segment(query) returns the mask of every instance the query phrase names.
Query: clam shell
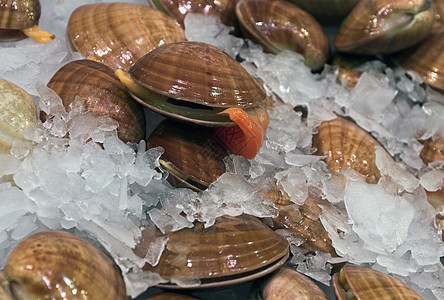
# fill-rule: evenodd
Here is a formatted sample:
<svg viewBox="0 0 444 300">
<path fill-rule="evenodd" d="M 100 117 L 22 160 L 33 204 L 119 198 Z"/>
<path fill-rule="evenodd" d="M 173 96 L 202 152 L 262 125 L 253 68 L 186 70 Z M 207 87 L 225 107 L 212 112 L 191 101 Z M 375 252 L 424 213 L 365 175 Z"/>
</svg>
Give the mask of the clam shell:
<svg viewBox="0 0 444 300">
<path fill-rule="evenodd" d="M 372 136 L 352 122 L 342 118 L 338 117 L 332 120 L 322 122 L 312 140 L 313 146 L 317 148 L 316 155 L 326 156 L 324 160 L 332 171 L 339 171 L 344 168 L 351 168 L 365 176 L 368 183 L 377 183 L 381 176 L 376 164 L 375 146 L 379 144 Z"/>
<path fill-rule="evenodd" d="M 431 138 L 429 139 L 421 142 L 424 146 L 420 154 L 421 159 L 427 164 L 433 161 L 440 160 L 444 160 L 444 138 L 438 138 L 434 140 L 434 139 Z"/>
<path fill-rule="evenodd" d="M 432 0 L 433 5 L 436 11 L 438 17 L 438 21 L 442 24 L 444 24 L 444 0 Z"/>
<path fill-rule="evenodd" d="M 262 0 L 240 0 L 236 6 L 236 14 L 243 32 L 247 37 L 262 45 L 266 51 L 276 54 L 286 49 L 295 51 L 303 55 L 305 59 L 305 64 L 314 70 L 318 70 L 322 68 L 329 56 L 329 44 L 327 36 L 323 29 L 313 17 L 298 7 L 288 2 L 278 0 L 274 1 Z"/>
<path fill-rule="evenodd" d="M 159 146 L 163 148 L 164 152 L 160 159 L 160 163 L 169 173 L 187 186 L 195 190 L 200 191 L 205 189 L 221 175 L 225 172 L 225 165 L 223 159 L 227 154 L 226 150 L 215 140 L 212 138 L 206 128 L 179 123 L 171 120 L 168 120 L 161 123 L 153 132 L 147 140 L 147 147 L 151 148 Z"/>
<path fill-rule="evenodd" d="M 25 130 L 37 121 L 37 115 L 35 103 L 31 96 L 24 90 L 20 87 L 4 79 L 0 79 L 0 112 L 1 110 L 0 119 L 0 152 L 8 153 L 14 142 L 15 141 L 27 141 L 24 136 Z"/>
<path fill-rule="evenodd" d="M 7 29 L 19 29 L 28 28 L 38 24 L 41 12 L 41 6 L 39 0 L 23 0 L 19 1 L 15 0 L 0 0 L 0 28 Z"/>
<path fill-rule="evenodd" d="M 331 64 L 335 66 L 339 66 L 338 75 L 338 81 L 343 85 L 349 89 L 353 89 L 357 84 L 362 73 L 362 71 L 355 70 L 360 66 L 369 60 L 371 60 L 368 56 L 356 55 L 349 54 L 336 52 L 333 56 Z"/>
<path fill-rule="evenodd" d="M 424 82 L 428 84 L 432 87 L 444 93 L 444 53 L 442 50 L 444 46 L 444 26 L 435 26 L 430 35 L 419 44 L 399 53 L 392 55 L 392 60 L 397 64 L 407 70 L 412 70 L 418 73 L 423 78 Z"/>
<path fill-rule="evenodd" d="M 184 28 L 184 20 L 185 16 L 188 12 L 215 15 L 221 19 L 221 22 L 227 26 L 235 26 L 235 18 L 234 9 L 236 4 L 236 0 L 195 0 L 191 1 L 183 0 L 148 0 L 152 7 L 155 7 L 169 15 Z"/>
<path fill-rule="evenodd" d="M 118 130 L 118 136 L 125 142 L 138 142 L 145 138 L 146 128 L 146 123 L 143 108 L 140 104 L 133 100 L 124 87 L 114 75 L 113 71 L 108 67 L 102 64 L 88 60 L 79 60 L 68 63 L 56 72 L 47 85 L 50 88 L 56 92 L 62 99 L 64 107 L 67 111 L 71 110 L 71 104 L 79 97 L 84 99 L 84 109 L 100 116 L 106 115 L 111 117 L 117 121 L 119 125 Z M 43 113 L 42 119 L 47 119 Z"/>
<path fill-rule="evenodd" d="M 67 28 L 67 41 L 71 50 L 81 52 L 86 58 L 91 58 L 108 66 L 114 70 L 119 69 L 127 70 L 144 55 L 150 51 L 165 44 L 186 40 L 185 34 L 182 28 L 170 17 L 158 10 L 147 6 L 128 3 L 101 3 L 81 6 L 70 15 Z"/>
<path fill-rule="evenodd" d="M 13 250 L 9 256 L 4 269 L 4 276 L 11 294 L 16 295 L 15 299 L 86 299 L 127 299 L 124 282 L 119 270 L 108 257 L 92 244 L 70 233 L 54 231 L 47 231 L 35 234 L 21 241 Z"/>
<path fill-rule="evenodd" d="M 416 299 L 422 299 L 415 291 L 405 284 L 389 275 L 378 271 L 367 268 L 349 265 L 345 265 L 341 271 L 341 275 L 336 272 L 333 276 L 333 285 L 337 299 L 350 299 L 345 297 L 346 291 L 349 288 L 353 293 L 357 299 L 407 299 L 411 300 Z M 344 280 L 346 283 L 346 289 L 344 289 Z"/>
<path fill-rule="evenodd" d="M 288 257 L 289 245 L 286 239 L 278 235 L 254 217 L 244 215 L 237 217 L 226 216 L 218 218 L 212 227 L 206 228 L 200 222 L 191 229 L 183 229 L 179 231 L 167 234 L 168 242 L 158 264 L 154 267 L 148 264 L 144 265 L 144 270 L 156 272 L 163 278 L 168 280 L 181 279 L 200 279 L 201 283 L 200 288 L 227 285 L 251 280 L 265 275 L 273 271 L 282 265 Z M 145 256 L 146 247 L 144 243 L 153 237 L 143 234 L 143 238 L 140 244 L 136 246 L 135 253 L 141 257 Z M 165 288 L 178 288 L 174 285 L 161 285 Z"/>
<path fill-rule="evenodd" d="M 228 54 L 216 47 L 205 43 L 197 42 L 179 42 L 165 45 L 150 52 L 142 58 L 130 69 L 129 74 L 138 84 L 157 93 L 170 97 L 176 100 L 181 100 L 206 106 L 217 107 L 244 107 L 253 106 L 266 99 L 265 92 L 242 66 Z"/>
<path fill-rule="evenodd" d="M 391 53 L 405 49 L 417 43 L 426 37 L 429 33 L 435 21 L 435 13 L 430 0 L 361 0 L 353 9 L 346 18 L 342 24 L 334 40 L 334 45 L 338 51 L 359 54 L 382 54 Z"/>
</svg>

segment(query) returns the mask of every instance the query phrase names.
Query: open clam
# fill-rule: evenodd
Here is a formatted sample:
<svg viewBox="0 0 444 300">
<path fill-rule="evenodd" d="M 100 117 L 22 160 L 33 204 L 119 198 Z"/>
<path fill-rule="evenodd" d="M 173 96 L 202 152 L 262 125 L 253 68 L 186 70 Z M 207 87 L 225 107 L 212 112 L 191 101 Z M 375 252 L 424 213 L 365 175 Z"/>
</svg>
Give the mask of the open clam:
<svg viewBox="0 0 444 300">
<path fill-rule="evenodd" d="M 348 299 L 406 299 L 404 300 L 423 299 L 415 291 L 405 284 L 389 275 L 372 269 L 350 265 L 345 265 L 340 272 L 333 275 L 333 285 L 337 299 L 343 300 Z"/>
<path fill-rule="evenodd" d="M 119 125 L 118 130 L 118 136 L 125 142 L 138 142 L 145 138 L 146 128 L 146 123 L 143 108 L 140 104 L 133 100 L 117 78 L 115 78 L 113 70 L 103 64 L 88 60 L 79 60 L 68 63 L 55 73 L 47 85 L 51 89 L 55 91 L 61 98 L 65 108 L 69 113 L 72 104 L 78 96 L 84 100 L 84 109 L 100 116 L 104 115 L 109 116 L 117 121 Z M 46 115 L 42 112 L 41 118 L 46 120 Z"/>
<path fill-rule="evenodd" d="M 22 39 L 28 36 L 36 40 L 37 42 L 46 43 L 50 42 L 55 36 L 37 27 L 41 12 L 40 0 L 23 0 L 19 1 L 11 0 L 2 0 L 0 3 L 0 41 L 10 41 Z"/>
<path fill-rule="evenodd" d="M 324 160 L 328 165 L 332 171 L 339 171 L 344 168 L 351 168 L 365 176 L 367 183 L 377 183 L 381 176 L 375 161 L 376 157 L 376 151 L 375 146 L 379 144 L 373 137 L 354 123 L 341 117 L 338 117 L 332 120 L 322 122 L 318 128 L 318 132 L 313 137 L 313 146 L 317 148 L 316 155 L 326 156 Z"/>
<path fill-rule="evenodd" d="M 166 44 L 186 40 L 185 34 L 182 28 L 170 17 L 158 10 L 144 5 L 125 3 L 98 3 L 78 7 L 70 16 L 66 32 L 69 51 L 78 51 L 86 57 L 102 63 L 115 70 L 120 68 L 127 71 L 134 63 L 151 50 Z"/>
<path fill-rule="evenodd" d="M 218 129 L 219 137 L 233 153 L 243 155 L 249 158 L 254 157 L 262 144 L 263 139 L 268 123 L 268 115 L 265 109 L 261 109 L 260 104 L 264 102 L 266 98 L 265 91 L 241 65 L 225 52 L 214 46 L 205 43 L 195 42 L 179 42 L 165 45 L 150 52 L 143 57 L 127 73 L 117 69 L 116 74 L 137 101 L 155 111 L 169 117 L 206 126 L 237 126 L 244 135 L 248 145 L 239 148 L 245 153 L 237 153 L 233 151 L 234 147 L 225 142 L 234 134 L 225 134 L 224 129 Z M 228 142 L 239 143 L 239 139 L 232 139 Z"/>
<path fill-rule="evenodd" d="M 55 231 L 47 231 L 34 234 L 23 240 L 15 247 L 9 256 L 3 271 L 3 283 L 6 290 L 14 299 L 115 299 L 127 299 L 124 282 L 119 270 L 105 254 L 91 243 L 70 233 Z"/>
<path fill-rule="evenodd" d="M 248 281 L 265 275 L 275 270 L 285 262 L 289 254 L 289 246 L 287 240 L 275 233 L 256 218 L 245 215 L 236 217 L 226 216 L 218 218 L 212 227 L 204 228 L 203 224 L 198 223 L 192 228 L 166 234 L 168 242 L 158 264 L 154 267 L 146 263 L 143 269 L 158 273 L 162 278 L 178 283 L 189 280 L 200 280 L 199 288 L 228 285 Z M 144 230 L 142 241 L 135 249 L 135 253 L 142 258 L 146 255 L 147 243 L 154 237 L 147 235 Z M 177 288 L 177 286 L 165 284 L 163 288 Z M 162 234 L 157 232 L 157 236 Z"/>
<path fill-rule="evenodd" d="M 353 9 L 346 18 L 342 24 L 334 40 L 334 45 L 338 51 L 359 54 L 380 54 L 391 53 L 405 49 L 417 43 L 426 37 L 429 33 L 435 21 L 435 12 L 432 5 L 431 0 L 417 0 L 413 1 L 407 0 L 361 0 Z"/>
<path fill-rule="evenodd" d="M 245 36 L 262 45 L 266 51 L 276 54 L 286 49 L 295 51 L 303 55 L 305 59 L 305 64 L 313 70 L 318 70 L 322 68 L 329 56 L 329 44 L 327 36 L 323 29 L 313 17 L 298 7 L 286 1 L 248 0 L 240 0 L 236 6 L 236 15 L 239 21 L 242 31 Z"/>
</svg>

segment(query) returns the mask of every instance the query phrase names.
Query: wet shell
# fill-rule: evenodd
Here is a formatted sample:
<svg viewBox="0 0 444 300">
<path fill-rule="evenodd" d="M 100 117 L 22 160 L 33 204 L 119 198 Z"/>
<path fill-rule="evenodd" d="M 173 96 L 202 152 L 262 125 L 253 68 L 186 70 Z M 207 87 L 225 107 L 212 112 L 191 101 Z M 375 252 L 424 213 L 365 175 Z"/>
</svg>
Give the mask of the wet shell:
<svg viewBox="0 0 444 300">
<path fill-rule="evenodd" d="M 128 3 L 100 3 L 78 7 L 70 16 L 67 28 L 67 41 L 71 50 L 81 52 L 85 57 L 101 62 L 115 70 L 119 68 L 127 71 L 137 60 L 150 51 L 165 44 L 186 40 L 185 34 L 182 28 L 170 17 L 158 10 L 147 6 Z"/>
<path fill-rule="evenodd" d="M 234 10 L 236 2 L 235 0 L 195 0 L 191 1 L 187 0 L 148 0 L 152 7 L 155 7 L 172 17 L 178 23 L 184 28 L 184 20 L 185 16 L 188 12 L 215 15 L 219 17 L 222 23 L 228 26 L 235 26 L 235 17 Z"/>
<path fill-rule="evenodd" d="M 433 5 L 436 11 L 438 20 L 441 24 L 444 24 L 444 0 L 432 0 Z"/>
<path fill-rule="evenodd" d="M 379 144 L 372 136 L 352 122 L 339 117 L 332 120 L 322 122 L 318 129 L 318 133 L 314 135 L 312 140 L 313 146 L 317 148 L 316 155 L 327 156 L 324 160 L 328 165 L 332 171 L 339 171 L 344 168 L 351 168 L 365 176 L 368 183 L 377 183 L 381 176 L 375 161 L 376 157 L 375 150 L 375 146 Z"/>
<path fill-rule="evenodd" d="M 440 160 L 444 160 L 444 138 L 438 138 L 434 140 L 431 137 L 430 139 L 423 141 L 422 142 L 424 146 L 420 154 L 421 159 L 427 164 L 433 161 Z"/>
<path fill-rule="evenodd" d="M 270 277 L 261 284 L 256 296 L 254 299 L 269 300 L 293 300 L 297 299 L 312 300 L 327 300 L 328 298 L 323 292 L 312 280 L 293 269 L 287 267 L 283 267 L 270 275 Z"/>
<path fill-rule="evenodd" d="M 35 234 L 21 241 L 13 250 L 9 256 L 3 272 L 8 288 L 14 299 L 113 299 L 127 299 L 124 282 L 119 270 L 108 257 L 93 245 L 85 240 L 66 232 L 47 231 Z"/>
<path fill-rule="evenodd" d="M 274 1 L 262 0 L 242 0 L 237 3 L 236 8 L 236 15 L 240 23 L 242 31 L 246 37 L 262 45 L 266 51 L 276 54 L 286 49 L 295 51 L 303 55 L 305 59 L 305 64 L 313 70 L 318 70 L 322 68 L 329 56 L 329 44 L 327 36 L 323 29 L 313 17 L 298 7 L 288 2 L 278 0 Z"/>
<path fill-rule="evenodd" d="M 407 70 L 412 70 L 418 73 L 423 78 L 424 82 L 428 84 L 432 87 L 444 93 L 444 53 L 442 50 L 444 46 L 444 26 L 436 26 L 428 37 L 419 44 L 399 53 L 393 55 L 392 58 L 395 63 Z"/>
<path fill-rule="evenodd" d="M 348 299 L 406 299 L 404 300 L 422 299 L 415 291 L 405 284 L 389 275 L 378 271 L 367 268 L 349 265 L 345 265 L 339 273 L 335 273 L 333 277 L 333 285 L 337 299 L 343 300 Z M 348 298 L 353 295 L 357 298 Z"/>
<path fill-rule="evenodd" d="M 102 64 L 88 60 L 78 60 L 67 64 L 55 73 L 47 85 L 50 88 L 56 92 L 62 99 L 64 107 L 67 111 L 71 111 L 71 105 L 77 97 L 84 98 L 84 109 L 100 116 L 106 115 L 111 117 L 117 121 L 119 125 L 118 130 L 118 136 L 125 142 L 138 142 L 145 138 L 146 125 L 143 107 L 138 103 L 132 99 L 110 68 Z M 47 119 L 44 114 L 42 119 Z"/>
<path fill-rule="evenodd" d="M 0 79 L 0 112 L 1 110 L 0 119 L 0 152 L 8 153 L 14 142 L 15 141 L 20 141 L 27 142 L 24 135 L 26 129 L 37 121 L 37 115 L 35 103 L 31 96 L 24 90 L 20 87 L 4 79 Z"/>
<path fill-rule="evenodd" d="M 288 257 L 289 245 L 286 239 L 278 235 L 254 217 L 243 215 L 238 217 L 225 216 L 218 218 L 212 227 L 204 228 L 202 223 L 195 224 L 194 228 L 181 230 L 167 235 L 169 239 L 166 248 L 163 253 L 158 264 L 153 267 L 147 263 L 143 269 L 158 273 L 163 279 L 174 280 L 200 279 L 201 283 L 200 287 L 207 287 L 227 285 L 246 281 L 263 276 L 273 271 L 283 264 Z M 135 253 L 141 257 L 145 257 L 146 248 L 143 244 L 153 238 L 144 234 L 140 245 L 136 246 Z M 174 285 L 162 285 L 166 288 L 174 288 Z"/>
<path fill-rule="evenodd" d="M 372 60 L 368 56 L 356 55 L 349 54 L 336 52 L 333 56 L 331 64 L 335 66 L 339 66 L 338 73 L 338 81 L 343 85 L 349 89 L 353 89 L 357 84 L 362 73 L 362 71 L 358 71 L 357 68 L 369 60 Z"/>
<path fill-rule="evenodd" d="M 39 0 L 23 0 L 19 1 L 15 0 L 0 0 L 0 28 L 7 29 L 19 29 L 28 28 L 38 24 L 41 12 L 41 6 Z"/>
<path fill-rule="evenodd" d="M 161 165 L 174 177 L 186 186 L 198 191 L 204 190 L 221 175 L 225 172 L 225 165 L 223 159 L 227 154 L 226 150 L 216 140 L 212 138 L 206 128 L 176 122 L 171 120 L 168 120 L 161 123 L 150 136 L 147 141 L 147 147 L 151 148 L 159 146 L 163 148 L 164 152 L 160 159 Z"/>
<path fill-rule="evenodd" d="M 431 0 L 361 0 L 348 15 L 342 24 L 334 40 L 334 45 L 338 51 L 359 54 L 380 54 L 391 53 L 405 49 L 417 43 L 428 35 L 435 21 L 435 12 L 431 4 Z"/>
</svg>

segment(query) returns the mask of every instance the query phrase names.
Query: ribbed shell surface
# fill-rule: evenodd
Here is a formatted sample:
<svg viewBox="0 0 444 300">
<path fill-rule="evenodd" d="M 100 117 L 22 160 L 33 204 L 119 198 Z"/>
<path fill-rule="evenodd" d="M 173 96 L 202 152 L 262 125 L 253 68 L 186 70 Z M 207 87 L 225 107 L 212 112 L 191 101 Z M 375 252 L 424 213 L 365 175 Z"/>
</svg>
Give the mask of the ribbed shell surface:
<svg viewBox="0 0 444 300">
<path fill-rule="evenodd" d="M 431 4 L 431 0 L 361 0 L 353 9 L 345 19 L 334 39 L 334 45 L 338 51 L 359 54 L 372 54 L 370 55 L 393 53 L 407 48 L 424 39 L 429 33 L 435 21 L 435 12 Z"/>
<path fill-rule="evenodd" d="M 155 268 L 147 263 L 143 269 L 158 273 L 164 279 L 210 279 L 214 281 L 221 280 L 227 277 L 253 272 L 272 264 L 284 257 L 288 254 L 289 245 L 286 239 L 275 233 L 256 218 L 245 215 L 236 217 L 226 216 L 218 218 L 212 227 L 204 228 L 202 224 L 197 224 L 191 229 L 184 229 L 168 234 L 168 244 Z M 143 257 L 145 253 L 139 253 L 136 248 L 136 253 Z"/>
<path fill-rule="evenodd" d="M 57 71 L 48 83 L 47 86 L 56 92 L 62 99 L 64 107 L 69 112 L 71 109 L 70 105 L 77 97 L 84 98 L 84 109 L 92 112 L 97 115 L 103 115 L 110 116 L 118 122 L 118 136 L 125 142 L 134 142 L 136 143 L 145 138 L 146 126 L 144 111 L 142 106 L 129 96 L 126 90 L 120 82 L 114 75 L 113 71 L 108 67 L 102 64 L 88 60 L 78 60 L 67 64 Z"/>
<path fill-rule="evenodd" d="M 195 42 L 179 42 L 165 45 L 152 51 L 139 60 L 129 71 L 130 76 L 139 84 L 155 92 L 172 98 L 214 107 L 245 107 L 255 105 L 266 98 L 265 92 L 242 66 L 228 54 L 216 47 L 205 43 Z"/>
<path fill-rule="evenodd" d="M 339 24 L 343 19 L 350 11 L 360 0 L 289 0 L 291 2 L 309 13 L 319 21 L 322 23 L 331 24 Z"/>
<path fill-rule="evenodd" d="M 13 282 L 15 287 L 23 291 L 27 299 L 68 299 L 77 300 L 110 299 L 122 300 L 127 299 L 124 282 L 119 270 L 108 257 L 92 244 L 87 241 L 69 233 L 56 231 L 45 231 L 30 236 L 19 243 L 13 250 L 7 260 L 5 268 L 5 279 L 9 282 Z"/>
<path fill-rule="evenodd" d="M 11 29 L 19 29 L 28 28 L 33 26 L 37 24 L 40 17 L 41 11 L 41 6 L 39 0 L 23 0 L 19 1 L 15 0 L 0 0 L 0 28 Z"/>
<path fill-rule="evenodd" d="M 298 7 L 288 2 L 278 0 L 274 1 L 262 0 L 240 0 L 236 6 L 236 15 L 239 21 L 242 30 L 245 36 L 264 46 L 266 51 L 276 54 L 286 49 L 295 51 L 303 55 L 305 59 L 305 64 L 314 70 L 322 68 L 329 56 L 329 42 L 326 34 L 316 19 Z"/>
<path fill-rule="evenodd" d="M 169 43 L 186 40 L 184 30 L 170 17 L 158 10 L 147 6 L 129 3 L 99 3 L 79 7 L 70 16 L 67 28 L 67 41 L 70 49 L 80 52 L 87 58 L 91 57 L 97 61 L 101 62 L 115 70 L 119 68 L 126 71 L 145 54 L 156 48 Z"/>
<path fill-rule="evenodd" d="M 344 168 L 351 168 L 365 176 L 368 183 L 377 183 L 380 177 L 380 172 L 376 165 L 376 161 L 375 146 L 379 144 L 372 136 L 352 122 L 339 117 L 332 120 L 322 122 L 318 129 L 318 133 L 314 135 L 312 140 L 313 146 L 317 148 L 316 155 L 327 156 L 324 160 L 328 165 L 332 171 L 339 171 Z"/>
</svg>

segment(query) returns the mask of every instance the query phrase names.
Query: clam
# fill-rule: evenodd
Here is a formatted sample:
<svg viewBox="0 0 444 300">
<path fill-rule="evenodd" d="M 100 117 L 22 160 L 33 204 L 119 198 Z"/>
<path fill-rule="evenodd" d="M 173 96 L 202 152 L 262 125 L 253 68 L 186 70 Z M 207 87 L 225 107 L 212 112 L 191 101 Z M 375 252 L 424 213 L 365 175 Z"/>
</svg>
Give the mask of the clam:
<svg viewBox="0 0 444 300">
<path fill-rule="evenodd" d="M 441 24 L 444 24 L 444 0 L 432 0 L 433 5 L 436 11 L 438 20 Z"/>
<path fill-rule="evenodd" d="M 184 27 L 184 20 L 185 16 L 188 12 L 215 15 L 219 17 L 222 23 L 228 26 L 235 26 L 235 17 L 234 10 L 236 2 L 235 0 L 191 0 L 193 1 L 185 0 L 148 0 L 152 7 L 155 7 L 175 19 L 177 23 Z"/>
<path fill-rule="evenodd" d="M 435 21 L 435 12 L 430 0 L 361 0 L 346 17 L 334 39 L 334 45 L 338 51 L 359 54 L 371 54 L 369 55 L 392 53 L 405 49 L 417 43 L 426 37 L 432 28 Z"/>
<path fill-rule="evenodd" d="M 376 151 L 375 146 L 379 144 L 373 137 L 354 123 L 341 117 L 338 117 L 332 120 L 322 122 L 312 140 L 313 146 L 317 148 L 316 155 L 326 156 L 324 160 L 332 171 L 339 171 L 344 168 L 351 168 L 365 176 L 367 183 L 377 183 L 381 176 L 375 161 L 376 157 Z"/>
<path fill-rule="evenodd" d="M 406 50 L 391 56 L 392 60 L 397 64 L 407 70 L 412 70 L 419 74 L 425 82 L 433 88 L 444 94 L 444 54 L 442 50 L 444 46 L 444 26 L 435 26 L 429 36 L 420 43 Z"/>
<path fill-rule="evenodd" d="M 0 152 L 9 153 L 10 148 L 11 148 L 16 140 L 24 143 L 28 143 L 28 141 L 24 136 L 26 129 L 37 121 L 37 115 L 35 103 L 32 97 L 24 90 L 20 87 L 4 79 L 0 79 L 0 112 L 1 110 L 0 119 Z"/>
<path fill-rule="evenodd" d="M 411 288 L 397 279 L 387 274 L 367 268 L 351 265 L 345 265 L 340 272 L 333 275 L 333 285 L 337 299 L 403 299 L 409 300 L 418 299 L 423 299 Z"/>
<path fill-rule="evenodd" d="M 41 12 L 41 6 L 39 0 L 0 0 L 0 41 L 11 41 L 21 39 L 28 36 L 41 43 L 49 43 L 55 36 L 37 27 Z"/>
<path fill-rule="evenodd" d="M 219 144 L 213 135 L 209 134 L 208 130 L 200 126 L 179 123 L 172 120 L 166 120 L 156 127 L 156 128 L 147 140 L 147 147 L 151 148 L 159 146 L 163 148 L 164 152 L 159 161 L 162 166 L 177 180 L 181 183 L 197 191 L 201 191 L 205 189 L 221 175 L 225 172 L 225 165 L 223 159 L 227 154 L 225 148 Z"/>
<path fill-rule="evenodd" d="M 70 16 L 66 32 L 69 51 L 78 51 L 87 58 L 103 63 L 115 70 L 120 68 L 127 71 L 134 63 L 151 50 L 166 44 L 186 40 L 184 30 L 170 17 L 158 10 L 144 5 L 125 3 L 98 3 L 78 7 Z"/>
<path fill-rule="evenodd" d="M 46 231 L 34 234 L 23 240 L 15 247 L 9 256 L 3 271 L 5 288 L 13 299 L 116 299 L 127 299 L 124 282 L 119 270 L 105 254 L 91 243 L 70 233 L 55 231 Z"/>
<path fill-rule="evenodd" d="M 266 98 L 265 91 L 239 63 L 225 52 L 214 46 L 205 43 L 195 42 L 179 42 L 165 45 L 148 53 L 142 58 L 126 73 L 121 70 L 116 70 L 116 75 L 129 90 L 131 95 L 142 104 L 159 113 L 180 120 L 206 126 L 235 126 L 239 128 L 238 132 L 246 136 L 242 141 L 248 141 L 247 147 L 238 147 L 243 153 L 232 152 L 250 158 L 254 157 L 262 144 L 263 139 L 268 122 L 268 113 L 259 106 Z M 230 139 L 232 135 L 230 128 L 226 134 L 224 129 L 218 129 L 219 136 L 224 141 L 235 143 L 240 139 Z M 235 149 L 237 145 L 226 145 L 230 150 Z"/>
<path fill-rule="evenodd" d="M 239 21 L 242 31 L 246 37 L 262 45 L 265 51 L 276 54 L 284 50 L 292 50 L 303 55 L 305 59 L 305 64 L 313 70 L 318 70 L 322 68 L 329 56 L 329 44 L 327 36 L 323 29 L 313 17 L 298 7 L 288 2 L 278 0 L 274 1 L 262 0 L 240 0 L 236 6 L 236 15 Z"/>
<path fill-rule="evenodd" d="M 250 295 L 249 299 L 272 300 L 317 300 L 328 299 L 324 293 L 312 280 L 293 269 L 286 267 L 282 267 L 273 273 L 260 284 L 258 289 L 254 290 L 253 295 Z"/>
<path fill-rule="evenodd" d="M 362 73 L 362 71 L 358 71 L 357 68 L 369 60 L 367 56 L 354 55 L 343 53 L 336 52 L 333 56 L 331 64 L 339 67 L 338 72 L 338 76 L 337 78 L 340 83 L 349 89 L 353 89 L 357 84 Z"/>
<path fill-rule="evenodd" d="M 106 115 L 116 120 L 119 124 L 118 131 L 119 138 L 125 142 L 138 142 L 145 138 L 146 128 L 146 123 L 143 108 L 140 104 L 133 100 L 117 78 L 115 78 L 113 70 L 103 64 L 88 60 L 76 60 L 65 65 L 55 73 L 47 85 L 51 89 L 55 91 L 61 98 L 65 108 L 69 113 L 72 104 L 78 96 L 84 100 L 84 109 L 100 116 Z M 41 118 L 45 121 L 46 115 L 41 112 Z"/>
<path fill-rule="evenodd" d="M 246 215 L 236 217 L 226 216 L 217 218 L 215 223 L 212 227 L 206 228 L 200 223 L 195 224 L 194 228 L 181 230 L 166 234 L 168 242 L 158 264 L 154 267 L 148 264 L 142 268 L 157 273 L 163 278 L 175 282 L 184 282 L 192 280 L 200 280 L 199 288 L 228 285 L 248 281 L 265 275 L 275 270 L 285 262 L 289 254 L 289 246 L 287 240 L 275 233 L 256 218 Z M 138 256 L 144 257 L 148 248 L 146 244 L 154 237 L 144 230 L 141 241 L 134 251 Z M 176 285 L 163 284 L 163 288 L 177 288 Z M 162 234 L 158 232 L 154 235 L 158 236 Z"/>
</svg>

